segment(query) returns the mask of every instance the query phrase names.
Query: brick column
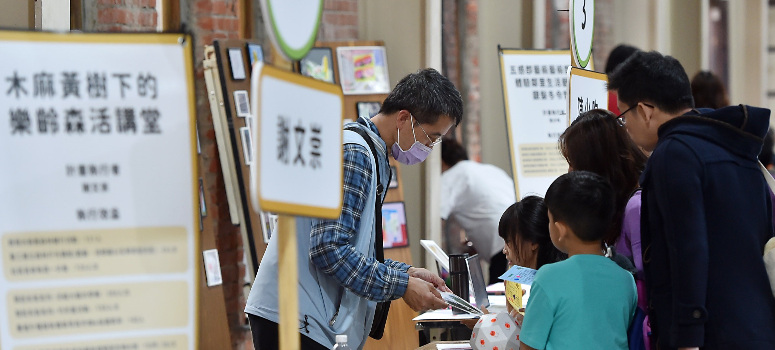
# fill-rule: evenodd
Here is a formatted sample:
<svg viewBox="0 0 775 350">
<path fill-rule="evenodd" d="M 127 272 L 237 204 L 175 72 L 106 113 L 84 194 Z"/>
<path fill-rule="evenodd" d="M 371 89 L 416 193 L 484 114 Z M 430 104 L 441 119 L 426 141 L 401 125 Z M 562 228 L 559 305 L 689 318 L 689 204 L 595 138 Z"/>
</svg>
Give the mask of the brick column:
<svg viewBox="0 0 775 350">
<path fill-rule="evenodd" d="M 470 160 L 481 162 L 481 127 L 480 90 L 479 49 L 478 22 L 478 0 L 462 0 L 463 8 L 458 9 L 461 16 L 461 27 L 462 46 L 461 50 L 462 70 L 462 78 L 463 84 L 459 88 L 464 98 L 464 136 L 463 140 Z"/>
</svg>

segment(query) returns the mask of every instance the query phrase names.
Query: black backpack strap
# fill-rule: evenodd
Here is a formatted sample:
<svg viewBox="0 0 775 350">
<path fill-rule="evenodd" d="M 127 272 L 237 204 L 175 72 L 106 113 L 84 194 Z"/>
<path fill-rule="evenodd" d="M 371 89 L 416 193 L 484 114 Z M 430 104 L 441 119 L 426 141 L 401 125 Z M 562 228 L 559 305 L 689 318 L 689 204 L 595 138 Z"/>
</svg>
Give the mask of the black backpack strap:
<svg viewBox="0 0 775 350">
<path fill-rule="evenodd" d="M 382 226 L 382 216 L 381 211 L 384 198 L 382 195 L 385 190 L 380 177 L 380 167 L 376 149 L 372 139 L 368 133 L 362 129 L 358 127 L 349 126 L 344 129 L 355 132 L 364 138 L 370 149 L 374 160 L 377 184 L 377 192 L 375 200 L 375 244 L 374 246 L 376 258 L 380 263 L 384 263 L 383 233 Z M 390 306 L 390 301 L 377 303 L 373 321 L 369 336 L 375 339 L 380 339 L 383 337 Z M 390 175 L 392 178 L 392 170 Z"/>
<path fill-rule="evenodd" d="M 348 127 L 344 129 L 355 132 L 362 136 L 368 145 L 373 155 L 376 171 L 377 191 L 375 201 L 375 251 L 376 259 L 383 264 L 384 260 L 383 235 L 381 210 L 382 210 L 384 186 L 382 184 L 380 176 L 380 168 L 376 149 L 372 140 L 368 133 L 362 129 L 357 127 Z"/>
</svg>

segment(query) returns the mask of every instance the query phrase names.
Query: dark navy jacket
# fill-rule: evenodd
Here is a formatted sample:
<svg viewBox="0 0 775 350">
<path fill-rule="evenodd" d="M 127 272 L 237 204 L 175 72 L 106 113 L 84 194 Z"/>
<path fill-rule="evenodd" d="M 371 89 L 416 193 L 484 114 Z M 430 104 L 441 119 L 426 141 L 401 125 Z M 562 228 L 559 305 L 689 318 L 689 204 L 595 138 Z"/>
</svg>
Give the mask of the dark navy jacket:
<svg viewBox="0 0 775 350">
<path fill-rule="evenodd" d="M 649 290 L 651 328 L 663 348 L 699 346 L 705 349 L 775 349 L 775 299 L 771 292 L 762 257 L 765 243 L 773 235 L 772 208 L 766 183 L 758 166 L 757 157 L 769 125 L 770 110 L 753 107 L 731 106 L 715 110 L 694 111 L 664 123 L 658 130 L 659 139 L 641 178 L 642 192 L 642 245 L 645 271 Z"/>
</svg>

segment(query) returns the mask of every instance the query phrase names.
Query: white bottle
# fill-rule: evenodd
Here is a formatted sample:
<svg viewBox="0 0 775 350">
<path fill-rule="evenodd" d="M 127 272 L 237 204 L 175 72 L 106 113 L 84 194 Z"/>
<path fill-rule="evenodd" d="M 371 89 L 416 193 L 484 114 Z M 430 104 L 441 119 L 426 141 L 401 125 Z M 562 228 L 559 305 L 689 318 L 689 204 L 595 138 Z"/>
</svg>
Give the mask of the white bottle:
<svg viewBox="0 0 775 350">
<path fill-rule="evenodd" d="M 336 340 L 336 344 L 334 345 L 332 349 L 335 350 L 342 350 L 347 349 L 345 350 L 350 350 L 350 347 L 348 346 L 347 339 L 347 335 L 336 335 L 335 340 Z"/>
</svg>

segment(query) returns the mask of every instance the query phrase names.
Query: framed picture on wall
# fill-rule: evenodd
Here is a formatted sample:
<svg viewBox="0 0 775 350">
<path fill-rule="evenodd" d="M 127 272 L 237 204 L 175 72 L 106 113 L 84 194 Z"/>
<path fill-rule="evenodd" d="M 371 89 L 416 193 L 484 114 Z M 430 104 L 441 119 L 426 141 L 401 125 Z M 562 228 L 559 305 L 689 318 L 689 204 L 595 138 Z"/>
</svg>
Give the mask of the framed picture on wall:
<svg viewBox="0 0 775 350">
<path fill-rule="evenodd" d="M 250 117 L 250 106 L 248 94 L 247 90 L 238 90 L 233 92 L 235 109 L 236 109 L 238 117 Z"/>
<path fill-rule="evenodd" d="M 379 102 L 356 102 L 357 113 L 359 117 L 371 118 L 375 116 L 379 111 L 381 106 Z"/>
<path fill-rule="evenodd" d="M 250 62 L 251 68 L 251 70 L 254 63 L 260 61 L 264 61 L 263 53 L 261 45 L 256 44 L 252 43 L 246 43 L 247 47 L 249 60 Z"/>
<path fill-rule="evenodd" d="M 273 231 L 276 229 L 278 217 L 277 215 L 272 213 L 262 211 L 258 214 L 260 214 L 260 219 L 262 226 L 262 230 L 264 242 L 268 244 L 271 238 Z"/>
<path fill-rule="evenodd" d="M 337 57 L 339 72 L 340 84 L 345 95 L 390 93 L 390 88 L 386 58 L 385 47 L 381 46 L 356 46 L 354 47 L 337 47 Z"/>
<path fill-rule="evenodd" d="M 302 75 L 330 83 L 335 83 L 335 78 L 333 64 L 333 56 L 331 48 L 325 47 L 312 47 L 305 57 L 300 60 L 299 65 L 300 71 Z"/>
<path fill-rule="evenodd" d="M 254 160 L 252 143 L 253 143 L 251 131 L 248 127 L 242 127 L 239 129 L 241 138 L 243 150 L 244 162 L 247 165 L 252 165 Z"/>
<path fill-rule="evenodd" d="M 398 179 L 397 168 L 394 166 L 390 166 L 391 170 L 391 178 L 389 184 L 389 189 L 398 188 Z"/>
<path fill-rule="evenodd" d="M 246 72 L 241 48 L 228 48 L 227 50 L 229 58 L 230 66 L 233 80 L 242 80 L 246 79 Z"/>
<path fill-rule="evenodd" d="M 408 238 L 406 226 L 406 219 L 404 202 L 392 202 L 388 203 L 384 203 L 382 207 L 383 242 L 383 248 L 392 248 L 408 246 Z"/>
</svg>

